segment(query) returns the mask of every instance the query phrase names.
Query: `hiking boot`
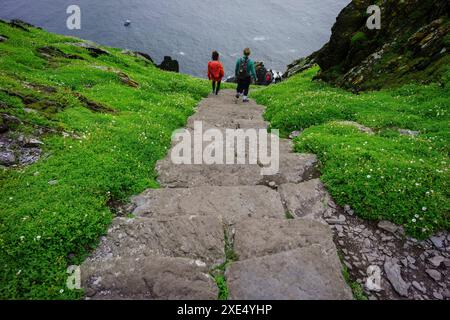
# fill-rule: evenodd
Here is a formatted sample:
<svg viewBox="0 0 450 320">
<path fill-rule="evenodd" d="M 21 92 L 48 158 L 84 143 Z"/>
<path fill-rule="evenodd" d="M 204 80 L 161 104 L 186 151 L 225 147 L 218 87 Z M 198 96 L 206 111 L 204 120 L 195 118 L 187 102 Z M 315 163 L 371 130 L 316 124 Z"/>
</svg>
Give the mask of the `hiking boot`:
<svg viewBox="0 0 450 320">
<path fill-rule="evenodd" d="M 249 99 L 248 98 L 244 96 L 243 101 L 244 103 L 248 103 L 249 101 Z"/>
</svg>

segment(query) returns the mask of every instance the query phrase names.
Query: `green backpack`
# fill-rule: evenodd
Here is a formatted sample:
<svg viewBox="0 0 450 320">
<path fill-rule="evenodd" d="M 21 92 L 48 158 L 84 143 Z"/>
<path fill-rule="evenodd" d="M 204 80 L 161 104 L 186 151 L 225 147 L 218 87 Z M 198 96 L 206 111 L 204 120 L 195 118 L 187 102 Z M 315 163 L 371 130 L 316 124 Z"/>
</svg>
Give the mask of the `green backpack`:
<svg viewBox="0 0 450 320">
<path fill-rule="evenodd" d="M 250 76 L 250 74 L 248 72 L 248 63 L 249 59 L 247 58 L 241 58 L 240 62 L 239 69 L 237 77 L 239 80 L 243 80 L 249 78 Z"/>
</svg>

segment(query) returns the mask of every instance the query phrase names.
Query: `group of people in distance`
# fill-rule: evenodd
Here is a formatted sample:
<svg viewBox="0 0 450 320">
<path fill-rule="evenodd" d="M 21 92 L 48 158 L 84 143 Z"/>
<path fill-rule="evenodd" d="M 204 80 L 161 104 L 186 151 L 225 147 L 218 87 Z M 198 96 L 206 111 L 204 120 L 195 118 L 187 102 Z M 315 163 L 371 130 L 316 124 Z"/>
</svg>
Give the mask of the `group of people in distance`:
<svg viewBox="0 0 450 320">
<path fill-rule="evenodd" d="M 238 101 L 242 95 L 244 103 L 249 101 L 248 96 L 250 87 L 252 80 L 256 83 L 258 79 L 255 66 L 255 62 L 250 58 L 251 52 L 249 48 L 245 48 L 243 54 L 243 56 L 237 60 L 235 68 L 235 79 L 237 83 L 236 98 Z M 208 64 L 208 78 L 212 83 L 212 90 L 213 94 L 218 95 L 221 85 L 222 80 L 225 74 L 223 66 L 219 59 L 219 54 L 217 51 L 213 51 L 212 55 L 212 59 Z M 268 85 L 269 84 L 276 80 L 275 76 L 270 69 L 264 79 Z"/>
</svg>

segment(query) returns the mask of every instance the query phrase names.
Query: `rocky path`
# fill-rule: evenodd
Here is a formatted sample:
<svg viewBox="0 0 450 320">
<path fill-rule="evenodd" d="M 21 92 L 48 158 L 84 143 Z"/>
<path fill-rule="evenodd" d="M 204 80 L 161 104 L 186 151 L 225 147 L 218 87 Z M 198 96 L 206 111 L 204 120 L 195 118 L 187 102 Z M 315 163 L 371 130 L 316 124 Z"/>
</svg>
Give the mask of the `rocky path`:
<svg viewBox="0 0 450 320">
<path fill-rule="evenodd" d="M 316 159 L 314 155 L 292 153 L 290 141 L 281 139 L 280 144 L 280 172 L 273 176 L 261 176 L 260 165 L 174 165 L 169 155 L 157 164 L 161 189 L 148 190 L 132 199 L 133 218 L 117 217 L 96 251 L 82 266 L 82 280 L 87 298 L 98 299 L 218 299 L 219 289 L 214 278 L 225 279 L 229 299 L 352 299 L 352 293 L 342 277 L 342 268 L 333 239 L 333 233 L 325 220 L 336 219 L 335 206 L 315 174 Z M 233 103 L 233 92 L 225 91 L 217 97 L 206 98 L 200 104 L 196 113 L 189 120 L 187 130 L 193 130 L 194 121 L 203 121 L 204 128 L 232 129 L 243 128 L 267 128 L 262 116 L 264 108 L 252 102 L 246 105 Z"/>
</svg>

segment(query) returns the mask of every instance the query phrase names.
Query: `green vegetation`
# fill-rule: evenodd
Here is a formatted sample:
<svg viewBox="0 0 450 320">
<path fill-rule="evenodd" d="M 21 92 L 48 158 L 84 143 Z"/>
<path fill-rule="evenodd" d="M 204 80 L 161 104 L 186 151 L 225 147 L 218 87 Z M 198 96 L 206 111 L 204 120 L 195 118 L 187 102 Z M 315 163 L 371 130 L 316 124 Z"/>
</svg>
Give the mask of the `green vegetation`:
<svg viewBox="0 0 450 320">
<path fill-rule="evenodd" d="M 339 253 L 340 261 L 341 259 L 342 269 L 342 274 L 344 278 L 344 279 L 349 286 L 352 291 L 352 292 L 354 299 L 359 300 L 368 300 L 368 298 L 365 293 L 361 285 L 356 281 L 352 281 L 351 278 L 349 271 L 347 267 L 344 263 L 342 263 L 343 259 L 341 253 Z"/>
<path fill-rule="evenodd" d="M 240 260 L 233 248 L 233 244 L 229 234 L 229 231 L 225 226 L 224 231 L 224 241 L 225 245 L 224 249 L 225 257 L 225 261 L 221 264 L 215 267 L 211 272 L 211 276 L 214 278 L 219 290 L 218 297 L 219 300 L 227 300 L 229 293 L 227 284 L 227 280 L 225 276 L 225 271 L 232 262 Z"/>
<path fill-rule="evenodd" d="M 285 215 L 286 219 L 290 220 L 293 219 L 294 219 L 294 217 L 291 212 L 287 211 L 286 210 Z"/>
<path fill-rule="evenodd" d="M 154 168 L 156 161 L 165 156 L 173 130 L 184 125 L 188 116 L 192 114 L 198 101 L 210 92 L 207 82 L 187 76 L 160 71 L 143 58 L 122 54 L 120 49 L 105 48 L 109 53 L 93 58 L 87 49 L 72 45 L 82 40 L 51 34 L 32 28 L 27 32 L 0 22 L 0 34 L 9 38 L 0 44 L 0 111 L 17 117 L 23 122 L 13 134 L 34 132 L 38 128 L 45 128 L 48 133 L 39 138 L 45 143 L 43 159 L 28 167 L 12 169 L 0 168 L 0 298 L 5 299 L 71 299 L 80 297 L 83 292 L 67 290 L 66 284 L 68 265 L 79 264 L 96 245 L 100 236 L 104 233 L 114 214 L 106 205 L 110 201 L 121 202 L 149 187 L 157 187 Z M 139 89 L 129 86 L 121 80 L 120 72 L 139 84 Z M 56 48 L 49 57 L 41 54 L 38 49 L 45 47 Z M 26 112 L 25 108 L 32 109 L 38 112 Z M 49 184 L 53 179 L 58 183 Z"/>
<path fill-rule="evenodd" d="M 422 238 L 440 230 L 450 229 L 449 170 L 449 144 L 450 96 L 448 71 L 446 85 L 407 85 L 397 89 L 363 93 L 356 95 L 320 82 L 310 81 L 319 68 L 313 68 L 278 85 L 254 92 L 253 96 L 258 103 L 268 106 L 265 117 L 284 136 L 295 130 L 306 129 L 296 140 L 295 148 L 299 152 L 310 152 L 317 154 L 322 163 L 322 179 L 338 205 L 350 204 L 360 217 L 372 220 L 385 219 L 404 226 L 409 235 Z M 375 134 L 364 133 L 351 124 L 339 122 L 344 120 L 357 122 L 374 130 Z M 399 133 L 398 128 L 420 131 L 419 136 L 406 136 Z"/>
<path fill-rule="evenodd" d="M 222 274 L 215 276 L 216 283 L 219 289 L 218 300 L 227 300 L 228 298 L 229 293 L 225 276 Z"/>
<path fill-rule="evenodd" d="M 351 39 L 352 44 L 356 44 L 355 43 L 367 41 L 368 39 L 365 33 L 360 31 L 359 31 L 355 33 Z"/>
</svg>

